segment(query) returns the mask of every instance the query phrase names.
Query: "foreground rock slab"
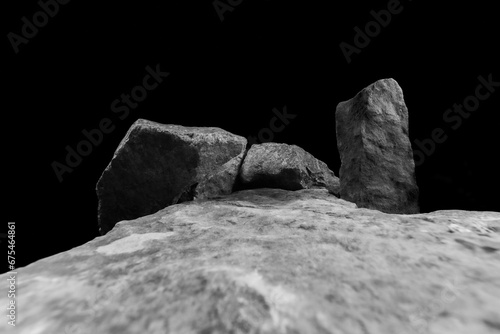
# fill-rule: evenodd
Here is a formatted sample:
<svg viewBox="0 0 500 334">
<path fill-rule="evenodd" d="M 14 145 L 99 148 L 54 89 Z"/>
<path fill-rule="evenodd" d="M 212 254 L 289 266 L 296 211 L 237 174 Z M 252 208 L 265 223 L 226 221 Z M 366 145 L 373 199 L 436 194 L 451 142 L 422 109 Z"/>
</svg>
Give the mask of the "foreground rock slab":
<svg viewBox="0 0 500 334">
<path fill-rule="evenodd" d="M 122 221 L 109 233 L 81 246 L 17 269 L 18 321 L 14 329 L 5 320 L 0 322 L 0 333 L 33 334 L 121 333 L 125 334 L 204 333 L 348 333 L 378 333 L 475 334 L 498 333 L 500 320 L 500 212 L 443 211 L 413 215 L 386 214 L 375 210 L 359 209 L 353 204 L 331 195 L 324 189 L 289 191 L 277 189 L 257 189 L 240 191 L 216 200 L 193 201 L 170 206 L 154 214 L 131 221 Z M 0 288 L 7 292 L 9 273 L 0 275 Z M 7 293 L 1 293 L 0 305 L 8 305 Z"/>
<path fill-rule="evenodd" d="M 101 234 L 107 233 L 118 221 L 134 219 L 152 213 L 177 202 L 185 189 L 202 180 L 213 173 L 221 166 L 244 152 L 246 147 L 246 139 L 218 128 L 208 127 L 185 127 L 177 125 L 166 125 L 140 119 L 133 124 L 115 152 L 114 156 L 99 180 L 96 188 L 99 201 L 98 214 L 98 221 Z"/>
<path fill-rule="evenodd" d="M 291 145 L 274 143 L 265 143 L 251 146 L 243 162 L 240 173 L 240 177 L 243 186 L 254 188 L 260 188 L 265 187 L 292 190 L 306 189 L 322 187 L 327 188 L 332 194 L 339 195 L 340 191 L 340 187 L 339 180 L 324 162 L 320 161 L 303 149 L 295 145 Z"/>
<path fill-rule="evenodd" d="M 355 203 L 360 207 L 376 209 L 389 213 L 419 213 L 418 198 L 419 192 L 415 177 L 413 153 L 408 136 L 408 111 L 404 101 L 402 89 L 394 79 L 384 79 L 378 81 L 362 90 L 352 99 L 338 104 L 336 111 L 336 128 L 337 144 L 341 159 L 341 167 L 339 173 L 341 198 Z"/>
</svg>

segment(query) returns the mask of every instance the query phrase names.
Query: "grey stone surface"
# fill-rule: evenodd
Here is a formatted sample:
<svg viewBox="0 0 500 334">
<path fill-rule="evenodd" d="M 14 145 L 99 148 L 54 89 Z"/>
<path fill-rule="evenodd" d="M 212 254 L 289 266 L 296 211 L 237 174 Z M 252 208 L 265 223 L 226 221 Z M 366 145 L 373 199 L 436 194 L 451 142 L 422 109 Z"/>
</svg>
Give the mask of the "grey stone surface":
<svg viewBox="0 0 500 334">
<path fill-rule="evenodd" d="M 243 152 L 220 167 L 216 172 L 202 180 L 197 186 L 194 193 L 195 199 L 209 199 L 232 193 L 238 178 L 239 171 L 245 155 L 245 152 Z"/>
<path fill-rule="evenodd" d="M 374 210 L 357 208 L 354 204 L 333 196 L 324 189 L 289 191 L 277 189 L 242 190 L 215 200 L 198 200 L 170 206 L 149 216 L 118 223 L 112 231 L 81 246 L 17 269 L 18 322 L 15 328 L 8 326 L 6 316 L 0 323 L 0 333 L 33 334 L 98 334 L 231 333 L 303 333 L 388 334 L 415 333 L 438 334 L 477 334 L 498 333 L 500 320 L 500 212 L 442 211 L 412 215 L 387 214 Z M 0 305 L 8 306 L 8 273 L 0 275 Z"/>
<path fill-rule="evenodd" d="M 339 180 L 324 162 L 320 161 L 303 149 L 295 145 L 291 145 L 274 143 L 265 143 L 251 146 L 243 162 L 240 173 L 240 177 L 243 186 L 251 188 L 258 188 L 265 187 L 292 190 L 306 189 L 322 187 L 327 188 L 332 194 L 339 195 Z"/>
<path fill-rule="evenodd" d="M 99 228 L 102 234 L 107 233 L 119 220 L 128 220 L 150 214 L 167 206 L 176 203 L 182 193 L 186 188 L 204 179 L 215 172 L 221 166 L 244 152 L 246 147 L 246 139 L 218 128 L 208 127 L 185 127 L 177 125 L 166 125 L 139 119 L 131 127 L 119 145 L 111 161 L 98 181 L 96 189 L 99 201 L 98 214 Z"/>
<path fill-rule="evenodd" d="M 415 177 L 413 153 L 408 136 L 408 111 L 404 101 L 403 93 L 397 82 L 392 79 L 382 79 L 361 90 L 355 97 L 347 101 L 339 103 L 336 110 L 336 126 L 337 144 L 341 159 L 341 167 L 339 172 L 340 182 L 340 197 L 355 203 L 361 207 L 377 209 L 389 213 L 419 213 L 418 197 L 419 192 Z"/>
</svg>

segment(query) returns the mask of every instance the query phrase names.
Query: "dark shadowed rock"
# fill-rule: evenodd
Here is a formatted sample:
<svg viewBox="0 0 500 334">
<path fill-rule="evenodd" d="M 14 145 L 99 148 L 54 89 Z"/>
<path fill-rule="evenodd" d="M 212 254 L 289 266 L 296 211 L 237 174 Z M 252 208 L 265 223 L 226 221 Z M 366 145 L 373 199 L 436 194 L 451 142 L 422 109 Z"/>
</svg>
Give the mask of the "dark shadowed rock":
<svg viewBox="0 0 500 334">
<path fill-rule="evenodd" d="M 218 128 L 208 127 L 186 127 L 175 125 L 165 125 L 141 119 L 133 124 L 119 145 L 112 159 L 99 180 L 96 188 L 99 201 L 98 214 L 99 226 L 101 233 L 107 233 L 119 220 L 127 220 L 150 214 L 167 206 L 176 203 L 184 190 L 211 175 L 221 166 L 244 152 L 246 145 L 246 139 Z"/>
<path fill-rule="evenodd" d="M 412 148 L 408 136 L 408 111 L 403 98 L 403 93 L 397 82 L 392 79 L 382 79 L 362 90 L 352 99 L 338 104 L 336 111 L 336 127 L 337 143 L 341 158 L 340 179 L 340 193 L 342 198 L 355 203 L 361 207 L 376 209 L 388 213 L 419 213 L 418 199 L 419 191 L 416 183 Z"/>
<path fill-rule="evenodd" d="M 258 188 L 265 187 L 289 190 L 308 189 L 322 187 L 327 188 L 332 194 L 339 195 L 339 180 L 324 162 L 317 159 L 309 153 L 296 145 L 292 145 L 273 143 L 263 143 L 265 144 L 252 145 L 248 151 L 241 168 L 240 177 L 243 187 L 252 188 Z"/>
<path fill-rule="evenodd" d="M 241 190 L 216 200 L 201 200 L 170 206 L 152 215 L 118 223 L 111 232 L 83 245 L 17 269 L 17 291 L 18 321 L 15 328 L 8 325 L 6 316 L 0 323 L 0 333 L 31 334 L 162 334 L 166 333 L 357 334 L 480 334 L 497 333 L 500 326 L 500 212 L 443 211 L 414 215 L 386 214 L 376 210 L 358 209 L 354 204 L 331 195 L 324 189 L 289 191 L 278 189 Z M 6 309 L 9 302 L 7 294 L 9 273 L 0 275 L 0 305 Z"/>
</svg>

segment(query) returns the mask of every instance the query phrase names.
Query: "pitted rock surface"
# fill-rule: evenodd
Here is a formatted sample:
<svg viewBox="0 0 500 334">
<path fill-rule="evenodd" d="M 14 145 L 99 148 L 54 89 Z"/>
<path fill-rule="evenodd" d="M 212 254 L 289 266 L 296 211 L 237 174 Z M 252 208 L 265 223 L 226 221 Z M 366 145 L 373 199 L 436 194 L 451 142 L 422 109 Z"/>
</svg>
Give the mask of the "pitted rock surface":
<svg viewBox="0 0 500 334">
<path fill-rule="evenodd" d="M 18 323 L 14 329 L 5 320 L 0 323 L 0 332 L 21 334 L 148 333 L 308 333 L 384 333 L 474 334 L 498 333 L 500 326 L 500 212 L 443 211 L 412 215 L 388 214 L 375 210 L 358 208 L 353 204 L 329 194 L 326 189 L 310 189 L 294 191 L 275 189 L 257 189 L 240 191 L 213 200 L 198 200 L 170 206 L 151 215 L 119 223 L 108 233 L 74 249 L 43 259 L 18 270 Z M 7 291 L 7 273 L 0 276 L 0 289 Z M 0 295 L 0 305 L 8 305 L 7 293 Z M 452 224 L 461 227 L 449 229 Z"/>
</svg>

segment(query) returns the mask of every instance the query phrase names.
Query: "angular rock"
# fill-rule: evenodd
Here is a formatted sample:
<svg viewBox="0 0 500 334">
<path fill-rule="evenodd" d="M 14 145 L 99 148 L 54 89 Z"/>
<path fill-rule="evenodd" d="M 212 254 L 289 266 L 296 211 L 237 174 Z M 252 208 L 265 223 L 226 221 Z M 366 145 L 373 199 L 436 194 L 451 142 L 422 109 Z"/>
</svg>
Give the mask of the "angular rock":
<svg viewBox="0 0 500 334">
<path fill-rule="evenodd" d="M 303 149 L 295 145 L 291 145 L 274 143 L 265 143 L 251 146 L 243 162 L 240 172 L 240 177 L 243 187 L 252 188 L 261 188 L 265 187 L 289 190 L 308 189 L 322 187 L 327 188 L 329 192 L 338 196 L 339 192 L 339 180 L 324 162 L 320 161 Z"/>
<path fill-rule="evenodd" d="M 419 213 L 418 197 L 419 192 L 415 177 L 413 153 L 408 136 L 408 111 L 404 101 L 402 89 L 394 79 L 382 79 L 361 90 L 355 97 L 347 101 L 339 103 L 336 110 L 336 128 L 337 144 L 341 159 L 341 167 L 339 172 L 340 182 L 340 197 L 355 203 L 360 207 L 376 209 L 388 213 Z"/>
<path fill-rule="evenodd" d="M 213 174 L 203 179 L 196 187 L 194 193 L 194 199 L 207 199 L 214 198 L 232 193 L 237 181 L 239 171 L 245 155 L 245 152 L 240 154 L 223 165 Z"/>
<path fill-rule="evenodd" d="M 131 127 L 119 145 L 111 161 L 98 181 L 96 189 L 99 201 L 98 214 L 99 227 L 101 234 L 108 232 L 119 220 L 128 220 L 150 214 L 176 202 L 185 189 L 202 180 L 213 173 L 224 164 L 243 153 L 246 147 L 246 139 L 218 128 L 208 127 L 186 127 L 175 125 L 166 125 L 139 119 Z"/>
<path fill-rule="evenodd" d="M 386 214 L 376 210 L 358 209 L 354 204 L 330 195 L 325 189 L 289 191 L 278 189 L 257 189 L 240 191 L 216 200 L 194 201 L 168 207 L 154 214 L 131 221 L 122 221 L 109 233 L 83 245 L 17 269 L 17 291 L 18 321 L 15 328 L 9 325 L 6 317 L 0 323 L 0 333 L 33 334 L 142 333 L 308 333 L 437 333 L 442 334 L 471 333 L 478 334 L 497 333 L 500 323 L 500 212 L 443 211 L 414 215 Z M 7 292 L 10 273 L 0 274 L 0 289 Z M 8 293 L 0 293 L 0 305 L 9 306 Z M 470 232 L 448 231 L 450 223 Z"/>
<path fill-rule="evenodd" d="M 206 199 L 215 198 L 232 193 L 238 180 L 238 175 L 245 153 L 245 151 L 218 168 L 213 174 L 207 176 L 202 180 L 185 188 L 185 190 L 179 195 L 178 199 L 174 199 L 175 204 L 198 199 Z"/>
</svg>

